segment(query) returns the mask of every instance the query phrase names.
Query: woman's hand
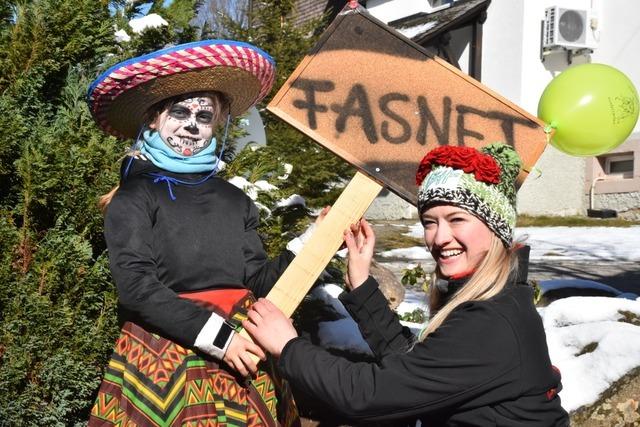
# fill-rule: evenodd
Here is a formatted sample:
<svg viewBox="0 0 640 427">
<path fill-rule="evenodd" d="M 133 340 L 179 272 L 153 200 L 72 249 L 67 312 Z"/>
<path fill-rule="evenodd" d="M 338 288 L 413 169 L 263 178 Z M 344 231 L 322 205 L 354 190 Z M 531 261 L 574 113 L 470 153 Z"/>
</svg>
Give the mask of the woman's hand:
<svg viewBox="0 0 640 427">
<path fill-rule="evenodd" d="M 263 350 L 257 345 L 236 333 L 232 338 L 232 339 L 223 358 L 224 362 L 237 371 L 243 376 L 247 377 L 251 374 L 255 374 L 258 369 L 256 362 L 253 361 L 251 356 L 252 354 L 263 361 L 266 360 L 266 356 Z"/>
<path fill-rule="evenodd" d="M 274 356 L 279 357 L 285 345 L 292 339 L 298 337 L 297 333 L 290 320 L 270 301 L 261 297 L 251 308 L 248 312 L 248 319 L 242 322 L 242 325 L 257 343 L 268 352 Z"/>
<path fill-rule="evenodd" d="M 372 228 L 366 220 L 362 219 L 356 224 L 354 224 L 344 232 L 344 240 L 348 250 L 347 261 L 347 273 L 345 281 L 347 285 L 350 289 L 354 289 L 361 285 L 368 278 L 375 245 L 375 235 Z"/>
</svg>

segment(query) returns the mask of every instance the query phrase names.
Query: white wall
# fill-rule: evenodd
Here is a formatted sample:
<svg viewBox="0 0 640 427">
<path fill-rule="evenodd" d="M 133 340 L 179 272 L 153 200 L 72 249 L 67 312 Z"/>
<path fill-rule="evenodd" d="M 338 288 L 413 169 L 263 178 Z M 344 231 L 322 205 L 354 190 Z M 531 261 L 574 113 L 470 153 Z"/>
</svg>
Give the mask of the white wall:
<svg viewBox="0 0 640 427">
<path fill-rule="evenodd" d="M 481 79 L 484 84 L 516 104 L 520 104 L 521 99 L 522 47 L 521 43 L 523 31 L 524 9 L 523 0 L 509 0 L 505 2 L 498 0 L 492 0 L 487 13 L 487 20 L 483 26 L 482 61 Z"/>
<path fill-rule="evenodd" d="M 640 0 L 606 0 L 601 5 L 602 10 L 598 22 L 600 32 L 599 46 L 592 56 L 593 62 L 605 63 L 614 66 L 627 75 L 635 85 L 636 89 L 640 91 Z M 640 131 L 640 122 L 635 126 L 635 131 Z"/>
</svg>

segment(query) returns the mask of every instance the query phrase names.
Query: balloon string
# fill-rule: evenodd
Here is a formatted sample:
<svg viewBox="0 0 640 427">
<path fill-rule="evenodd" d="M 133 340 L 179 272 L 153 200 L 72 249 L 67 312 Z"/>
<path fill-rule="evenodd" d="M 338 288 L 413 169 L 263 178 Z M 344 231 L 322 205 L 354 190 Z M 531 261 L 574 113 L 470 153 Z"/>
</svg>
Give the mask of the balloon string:
<svg viewBox="0 0 640 427">
<path fill-rule="evenodd" d="M 550 143 L 551 140 L 554 132 L 555 132 L 556 126 L 554 123 L 550 123 L 552 124 L 549 124 L 544 127 L 544 131 L 546 135 L 547 143 Z"/>
<path fill-rule="evenodd" d="M 535 172 L 538 174 L 533 178 L 536 179 L 537 179 L 541 177 L 542 176 L 542 172 L 539 168 L 535 166 L 531 167 L 527 166 L 523 166 L 522 169 L 523 170 L 529 174 L 533 172 Z"/>
</svg>

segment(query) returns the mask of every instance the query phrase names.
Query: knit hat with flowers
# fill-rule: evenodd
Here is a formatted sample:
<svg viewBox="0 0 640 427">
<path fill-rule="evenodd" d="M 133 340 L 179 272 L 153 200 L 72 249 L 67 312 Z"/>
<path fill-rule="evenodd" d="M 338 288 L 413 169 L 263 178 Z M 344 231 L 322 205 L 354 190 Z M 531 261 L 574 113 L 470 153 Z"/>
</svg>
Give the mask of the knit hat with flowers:
<svg viewBox="0 0 640 427">
<path fill-rule="evenodd" d="M 418 194 L 418 209 L 420 213 L 436 204 L 447 204 L 461 207 L 481 219 L 502 241 L 507 247 L 511 246 L 516 219 L 516 190 L 515 183 L 522 164 L 520 157 L 510 145 L 495 143 L 477 150 L 471 147 L 451 146 L 440 146 L 430 151 L 422 160 L 416 174 L 416 182 L 419 187 Z"/>
</svg>

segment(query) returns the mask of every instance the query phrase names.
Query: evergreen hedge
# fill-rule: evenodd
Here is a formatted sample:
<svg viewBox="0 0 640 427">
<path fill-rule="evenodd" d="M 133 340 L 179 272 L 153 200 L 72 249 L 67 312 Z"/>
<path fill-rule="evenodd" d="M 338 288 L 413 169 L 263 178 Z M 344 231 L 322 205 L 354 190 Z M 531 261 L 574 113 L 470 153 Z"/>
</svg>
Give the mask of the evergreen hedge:
<svg viewBox="0 0 640 427">
<path fill-rule="evenodd" d="M 202 37 L 202 30 L 188 24 L 203 1 L 175 0 L 165 8 L 164 1 L 86 0 L 11 0 L 0 3 L 0 425 L 85 425 L 117 333 L 115 288 L 111 280 L 102 228 L 102 216 L 97 207 L 96 200 L 118 182 L 119 162 L 128 143 L 106 136 L 94 124 L 84 99 L 87 87 L 98 74 L 117 61 L 176 43 L 191 41 Z M 244 150 L 227 171 L 253 180 L 266 179 L 281 187 L 280 197 L 296 193 L 305 197 L 311 208 L 332 202 L 339 190 L 332 186 L 351 174 L 346 164 L 316 146 L 298 132 L 266 114 L 268 146 L 258 151 Z M 278 63 L 278 86 L 284 81 L 313 42 L 310 27 L 296 28 L 281 19 L 291 14 L 294 1 L 262 1 L 252 21 L 261 24 L 249 30 L 229 21 L 224 24 L 228 37 L 255 43 L 271 53 Z M 277 253 L 306 220 L 305 211 L 283 209 L 264 219 L 261 228 L 271 255 Z M 145 3 L 153 3 L 151 12 L 160 13 L 170 24 L 133 36 L 129 43 L 115 43 L 115 28 L 123 28 Z M 294 165 L 288 180 L 279 180 L 285 162 Z"/>
</svg>

